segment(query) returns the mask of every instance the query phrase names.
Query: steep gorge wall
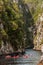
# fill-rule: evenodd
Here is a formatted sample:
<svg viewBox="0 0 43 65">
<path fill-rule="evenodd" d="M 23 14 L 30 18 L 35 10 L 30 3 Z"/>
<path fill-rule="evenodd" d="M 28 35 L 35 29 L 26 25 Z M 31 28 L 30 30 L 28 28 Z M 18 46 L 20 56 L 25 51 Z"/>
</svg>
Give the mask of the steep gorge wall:
<svg viewBox="0 0 43 65">
<path fill-rule="evenodd" d="M 34 37 L 34 49 L 39 50 L 41 49 L 41 45 L 43 44 L 43 12 L 42 15 L 39 15 L 38 20 L 36 23 L 36 35 Z"/>
</svg>

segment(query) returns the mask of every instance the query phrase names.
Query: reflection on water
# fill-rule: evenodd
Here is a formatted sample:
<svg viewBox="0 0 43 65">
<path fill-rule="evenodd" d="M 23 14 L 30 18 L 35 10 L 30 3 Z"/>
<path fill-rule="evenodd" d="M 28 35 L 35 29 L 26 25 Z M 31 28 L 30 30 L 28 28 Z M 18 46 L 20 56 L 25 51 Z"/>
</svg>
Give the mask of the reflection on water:
<svg viewBox="0 0 43 65">
<path fill-rule="evenodd" d="M 28 55 L 28 58 L 23 57 L 23 56 L 16 59 L 13 58 L 9 59 L 6 60 L 6 65 L 37 65 L 37 63 L 38 63 L 40 59 L 41 53 L 40 51 L 36 51 L 29 49 L 31 50 L 26 50 L 25 56 L 26 55 Z"/>
</svg>

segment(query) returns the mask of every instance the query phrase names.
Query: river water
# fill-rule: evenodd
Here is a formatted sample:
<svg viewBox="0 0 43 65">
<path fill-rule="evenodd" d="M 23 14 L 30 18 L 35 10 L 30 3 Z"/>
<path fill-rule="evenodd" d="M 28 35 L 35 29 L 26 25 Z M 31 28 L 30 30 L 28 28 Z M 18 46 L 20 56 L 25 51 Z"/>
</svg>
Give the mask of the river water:
<svg viewBox="0 0 43 65">
<path fill-rule="evenodd" d="M 6 64 L 4 65 L 37 65 L 37 64 L 39 61 L 41 56 L 41 52 L 39 51 L 35 51 L 31 49 L 27 49 L 25 55 L 26 56 L 27 54 L 28 58 L 27 56 L 26 58 L 22 56 L 18 58 L 14 59 L 14 58 L 9 59 L 5 59 Z M 2 62 L 4 62 L 3 60 Z"/>
</svg>

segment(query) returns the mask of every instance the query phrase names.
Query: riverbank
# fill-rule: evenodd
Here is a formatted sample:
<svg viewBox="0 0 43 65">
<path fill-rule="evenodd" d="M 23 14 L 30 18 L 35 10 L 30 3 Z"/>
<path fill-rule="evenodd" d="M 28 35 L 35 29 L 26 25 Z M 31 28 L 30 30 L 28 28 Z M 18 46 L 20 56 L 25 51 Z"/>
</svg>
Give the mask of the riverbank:
<svg viewBox="0 0 43 65">
<path fill-rule="evenodd" d="M 43 65 L 43 60 L 39 62 L 38 65 Z"/>
<path fill-rule="evenodd" d="M 40 51 L 41 51 L 41 48 L 35 48 L 34 46 L 33 50 Z"/>
<path fill-rule="evenodd" d="M 42 44 L 38 46 L 34 46 L 33 50 L 34 49 L 35 50 L 39 50 L 40 52 L 42 48 L 43 50 L 43 44 Z"/>
<path fill-rule="evenodd" d="M 32 49 L 36 51 L 42 51 L 39 49 Z"/>
</svg>

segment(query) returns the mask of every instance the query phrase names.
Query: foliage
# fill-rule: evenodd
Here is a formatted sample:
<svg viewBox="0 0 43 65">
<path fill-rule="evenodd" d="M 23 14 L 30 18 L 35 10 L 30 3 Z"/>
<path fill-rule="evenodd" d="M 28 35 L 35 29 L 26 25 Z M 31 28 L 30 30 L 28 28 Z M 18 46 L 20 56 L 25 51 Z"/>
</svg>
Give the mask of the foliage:
<svg viewBox="0 0 43 65">
<path fill-rule="evenodd" d="M 8 1 L 8 0 L 2 0 L 3 4 L 2 7 L 3 7 L 3 10 L 1 10 L 1 22 L 3 24 L 3 29 L 1 29 L 2 37 L 3 35 L 6 35 L 6 33 L 10 42 L 15 48 L 19 48 L 17 47 L 19 44 L 22 43 L 22 39 L 24 35 L 23 26 L 22 22 L 24 21 L 21 19 L 22 18 L 22 14 L 20 13 L 18 6 L 16 3 L 11 2 L 10 0 Z M 9 2 L 10 1 L 10 2 Z M 5 38 L 6 38 L 6 37 Z"/>
</svg>

